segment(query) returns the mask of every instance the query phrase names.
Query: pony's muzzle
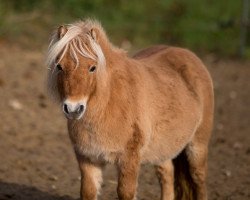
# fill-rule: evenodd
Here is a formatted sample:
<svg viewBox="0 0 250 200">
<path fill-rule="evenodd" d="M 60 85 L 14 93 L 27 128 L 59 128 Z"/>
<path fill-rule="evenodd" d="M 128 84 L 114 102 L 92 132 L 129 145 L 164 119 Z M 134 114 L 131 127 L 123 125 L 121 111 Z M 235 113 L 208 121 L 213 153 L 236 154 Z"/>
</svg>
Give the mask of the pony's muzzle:
<svg viewBox="0 0 250 200">
<path fill-rule="evenodd" d="M 85 110 L 85 108 L 84 104 L 80 103 L 73 103 L 66 101 L 63 104 L 63 111 L 65 115 L 68 119 L 80 119 L 82 116 Z"/>
</svg>

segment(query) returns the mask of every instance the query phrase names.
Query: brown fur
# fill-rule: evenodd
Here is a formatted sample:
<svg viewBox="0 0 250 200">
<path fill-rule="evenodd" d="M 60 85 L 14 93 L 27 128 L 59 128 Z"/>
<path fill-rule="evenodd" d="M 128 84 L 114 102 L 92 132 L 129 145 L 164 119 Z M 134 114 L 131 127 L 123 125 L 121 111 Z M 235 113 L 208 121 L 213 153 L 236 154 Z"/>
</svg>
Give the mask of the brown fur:
<svg viewBox="0 0 250 200">
<path fill-rule="evenodd" d="M 158 166 L 156 166 L 156 173 L 158 177 L 161 188 L 161 200 L 173 200 L 174 198 L 174 169 L 173 164 L 171 160 L 169 160 L 165 162 Z"/>
<path fill-rule="evenodd" d="M 67 99 L 79 101 L 83 98 L 87 99 L 87 108 L 82 118 L 78 120 L 68 120 L 68 128 L 70 137 L 78 159 L 82 177 L 81 198 L 92 200 L 97 198 L 97 185 L 93 184 L 95 180 L 93 171 L 100 169 L 100 163 L 115 163 L 118 169 L 118 195 L 121 200 L 131 200 L 135 198 L 138 174 L 141 163 L 153 163 L 156 167 L 162 189 L 162 200 L 169 200 L 179 195 L 174 195 L 174 177 L 173 173 L 178 174 L 176 170 L 183 170 L 174 163 L 174 167 L 171 160 L 184 154 L 188 165 L 188 174 L 193 186 L 189 185 L 185 188 L 176 185 L 177 191 L 185 196 L 181 199 L 192 199 L 207 200 L 205 181 L 206 177 L 207 153 L 207 148 L 211 132 L 213 116 L 213 89 L 211 79 L 201 60 L 188 50 L 173 47 L 157 46 L 149 48 L 138 53 L 132 58 L 128 57 L 123 51 L 114 47 L 108 40 L 102 28 L 95 22 L 91 24 L 88 20 L 77 24 L 83 27 L 82 38 L 94 30 L 94 38 L 100 46 L 106 59 L 106 66 L 99 66 L 96 61 L 79 56 L 80 67 L 76 67 L 68 51 L 60 62 L 64 71 L 55 76 L 57 87 L 52 87 L 50 81 L 49 87 L 54 88 L 61 98 L 61 102 Z M 184 195 L 190 193 L 180 192 L 186 189 L 191 190 L 195 194 L 192 198 Z M 94 65 L 98 66 L 95 73 L 89 73 L 89 68 Z M 183 178 L 187 180 L 185 175 L 175 179 Z M 186 161 L 180 158 L 179 162 Z M 178 179 L 177 183 L 182 181 Z"/>
</svg>

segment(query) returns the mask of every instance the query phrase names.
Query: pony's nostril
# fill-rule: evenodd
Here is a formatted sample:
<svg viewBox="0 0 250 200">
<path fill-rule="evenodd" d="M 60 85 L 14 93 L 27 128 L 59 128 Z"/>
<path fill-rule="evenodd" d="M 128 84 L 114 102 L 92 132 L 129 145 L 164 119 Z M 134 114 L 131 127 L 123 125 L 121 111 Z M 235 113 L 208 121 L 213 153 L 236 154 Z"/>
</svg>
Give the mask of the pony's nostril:
<svg viewBox="0 0 250 200">
<path fill-rule="evenodd" d="M 69 112 L 67 104 L 64 104 L 63 107 L 64 112 L 68 114 L 69 114 Z"/>
<path fill-rule="evenodd" d="M 64 102 L 62 108 L 65 115 L 68 119 L 80 119 L 82 115 L 84 112 L 85 107 L 84 104 L 77 103 L 73 102 L 74 103 L 70 102 Z"/>
<path fill-rule="evenodd" d="M 84 108 L 84 106 L 82 105 L 80 105 L 77 110 L 76 112 L 79 114 L 83 112 Z"/>
</svg>

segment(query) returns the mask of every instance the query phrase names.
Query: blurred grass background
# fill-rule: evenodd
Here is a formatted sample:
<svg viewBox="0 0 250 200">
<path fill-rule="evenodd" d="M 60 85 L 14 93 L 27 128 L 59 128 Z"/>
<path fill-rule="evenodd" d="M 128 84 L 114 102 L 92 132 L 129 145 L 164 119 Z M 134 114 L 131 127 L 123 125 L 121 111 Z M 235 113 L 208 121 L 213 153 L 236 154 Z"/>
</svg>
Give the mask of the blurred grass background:
<svg viewBox="0 0 250 200">
<path fill-rule="evenodd" d="M 26 0 L 0 0 L 0 42 L 5 42 L 22 45 L 28 48 L 38 48 L 47 46 L 50 33 L 53 29 L 61 24 L 66 24 L 87 17 L 95 18 L 101 21 L 109 36 L 112 42 L 119 46 L 124 46 L 128 48 L 131 44 L 134 48 L 141 48 L 150 45 L 160 43 L 171 45 L 187 47 L 199 53 L 214 53 L 229 56 L 235 55 L 239 52 L 240 36 L 240 30 L 242 10 L 242 1 L 238 0 L 223 0 L 219 1 L 215 0 L 155 0 L 135 0 L 131 1 L 123 0 Z M 246 52 L 247 56 L 250 56 L 250 42 L 248 37 Z"/>
</svg>

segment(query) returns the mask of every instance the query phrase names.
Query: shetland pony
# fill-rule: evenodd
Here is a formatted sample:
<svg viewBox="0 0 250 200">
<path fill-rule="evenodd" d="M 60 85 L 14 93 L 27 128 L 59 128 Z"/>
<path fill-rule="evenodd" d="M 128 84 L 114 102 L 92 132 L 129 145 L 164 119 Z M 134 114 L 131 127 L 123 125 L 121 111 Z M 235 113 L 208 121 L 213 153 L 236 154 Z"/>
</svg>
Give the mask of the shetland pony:
<svg viewBox="0 0 250 200">
<path fill-rule="evenodd" d="M 213 88 L 210 76 L 202 62 L 193 53 L 186 49 L 164 46 L 154 46 L 141 51 L 132 57 L 127 56 L 126 52 L 112 45 L 109 41 L 101 25 L 96 21 L 87 19 L 67 26 L 61 26 L 57 29 L 52 37 L 47 56 L 48 74 L 48 88 L 52 96 L 58 100 L 67 119 L 69 135 L 78 161 L 81 174 L 81 189 L 80 194 L 82 200 L 96 200 L 99 192 L 102 179 L 102 167 L 107 163 L 112 163 L 117 166 L 118 174 L 118 183 L 117 192 L 120 200 L 131 200 L 136 198 L 136 189 L 139 170 L 142 163 L 151 163 L 155 166 L 161 187 L 161 200 L 168 200 L 179 199 L 184 200 L 192 199 L 207 200 L 206 179 L 208 146 L 213 120 Z"/>
</svg>

